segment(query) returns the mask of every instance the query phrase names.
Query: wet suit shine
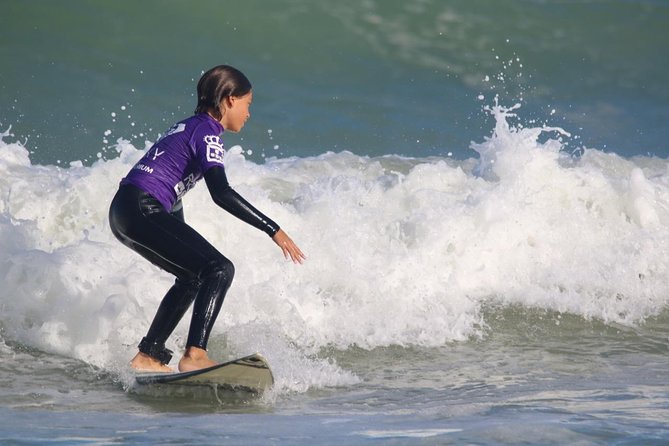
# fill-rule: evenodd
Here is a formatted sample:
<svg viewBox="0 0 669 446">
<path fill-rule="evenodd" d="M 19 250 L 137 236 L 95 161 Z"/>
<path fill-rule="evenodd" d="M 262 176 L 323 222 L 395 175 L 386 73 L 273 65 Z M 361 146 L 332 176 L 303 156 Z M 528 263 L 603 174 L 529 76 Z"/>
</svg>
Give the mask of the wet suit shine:
<svg viewBox="0 0 669 446">
<path fill-rule="evenodd" d="M 113 233 L 123 243 L 157 266 L 175 276 L 175 282 L 163 298 L 148 332 L 138 346 L 139 350 L 165 364 L 169 363 L 172 352 L 165 348 L 165 343 L 189 307 L 193 304 L 193 313 L 186 346 L 206 350 L 210 334 L 234 275 L 234 264 L 185 222 L 181 199 L 202 177 L 215 203 L 233 215 L 273 237 L 279 230 L 279 226 L 251 205 L 229 185 L 223 163 L 224 150 L 219 138 L 224 128 L 208 114 L 198 114 L 177 124 L 144 155 L 123 180 L 110 206 L 109 221 Z"/>
</svg>

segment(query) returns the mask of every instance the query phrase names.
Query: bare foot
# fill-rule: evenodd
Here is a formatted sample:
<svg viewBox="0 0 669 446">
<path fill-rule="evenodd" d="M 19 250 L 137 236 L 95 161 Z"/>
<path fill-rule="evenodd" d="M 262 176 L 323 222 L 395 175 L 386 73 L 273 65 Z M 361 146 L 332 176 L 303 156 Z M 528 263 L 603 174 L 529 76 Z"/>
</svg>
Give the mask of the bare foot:
<svg viewBox="0 0 669 446">
<path fill-rule="evenodd" d="M 196 370 L 213 366 L 219 363 L 208 358 L 207 351 L 196 347 L 188 347 L 179 363 L 178 367 L 180 372 L 184 372 Z"/>
<path fill-rule="evenodd" d="M 162 364 L 157 360 L 152 357 L 141 352 L 138 352 L 136 356 L 131 360 L 130 364 L 133 369 L 140 371 L 163 372 L 174 372 L 174 370 L 166 365 Z"/>
</svg>

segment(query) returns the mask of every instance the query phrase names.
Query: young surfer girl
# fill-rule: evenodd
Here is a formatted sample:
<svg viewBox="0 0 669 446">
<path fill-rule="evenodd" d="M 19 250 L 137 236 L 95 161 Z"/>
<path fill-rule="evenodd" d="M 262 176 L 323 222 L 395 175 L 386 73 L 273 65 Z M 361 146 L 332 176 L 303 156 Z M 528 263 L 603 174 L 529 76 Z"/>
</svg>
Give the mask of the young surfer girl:
<svg viewBox="0 0 669 446">
<path fill-rule="evenodd" d="M 224 131 L 239 132 L 249 117 L 249 107 L 252 101 L 252 86 L 244 74 L 229 65 L 219 65 L 204 73 L 197 84 L 197 105 L 194 116 L 177 123 L 153 145 L 122 180 L 110 207 L 109 220 L 112 232 L 121 242 L 164 270 L 176 276 L 176 280 L 161 302 L 148 332 L 138 345 L 138 352 L 131 362 L 132 368 L 153 371 L 172 371 L 168 365 L 173 354 L 164 344 L 192 303 L 193 311 L 185 351 L 178 365 L 180 371 L 195 370 L 216 364 L 207 355 L 208 339 L 234 274 L 234 264 L 184 221 L 181 198 L 203 177 L 215 203 L 228 212 L 264 232 L 282 249 L 284 256 L 296 263 L 302 263 L 305 257 L 299 248 L 277 224 L 254 207 L 232 189 L 227 180 L 223 161 L 224 149 L 220 137 Z"/>
</svg>

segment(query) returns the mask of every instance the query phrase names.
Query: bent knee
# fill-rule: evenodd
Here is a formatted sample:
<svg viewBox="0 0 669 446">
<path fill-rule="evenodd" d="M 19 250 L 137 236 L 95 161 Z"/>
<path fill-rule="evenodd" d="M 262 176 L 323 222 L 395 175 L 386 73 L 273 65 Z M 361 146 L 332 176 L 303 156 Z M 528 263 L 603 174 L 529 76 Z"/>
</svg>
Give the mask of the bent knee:
<svg viewBox="0 0 669 446">
<path fill-rule="evenodd" d="M 231 282 L 234 276 L 235 272 L 235 268 L 233 263 L 229 259 L 222 257 L 214 261 L 208 263 L 203 269 L 199 275 L 200 279 L 203 280 L 213 276 L 220 276 L 224 277 Z"/>
</svg>

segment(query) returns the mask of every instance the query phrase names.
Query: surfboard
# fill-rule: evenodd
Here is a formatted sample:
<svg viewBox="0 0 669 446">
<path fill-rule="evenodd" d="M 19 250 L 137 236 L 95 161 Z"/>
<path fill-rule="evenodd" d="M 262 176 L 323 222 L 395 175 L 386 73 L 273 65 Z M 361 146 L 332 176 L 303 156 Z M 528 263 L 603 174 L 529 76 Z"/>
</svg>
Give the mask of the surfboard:
<svg viewBox="0 0 669 446">
<path fill-rule="evenodd" d="M 221 386 L 235 391 L 240 390 L 255 393 L 261 393 L 270 388 L 275 382 L 268 362 L 258 353 L 203 369 L 187 372 L 139 374 L 135 377 L 136 383 L 141 386 L 168 385 L 195 386 Z"/>
</svg>

